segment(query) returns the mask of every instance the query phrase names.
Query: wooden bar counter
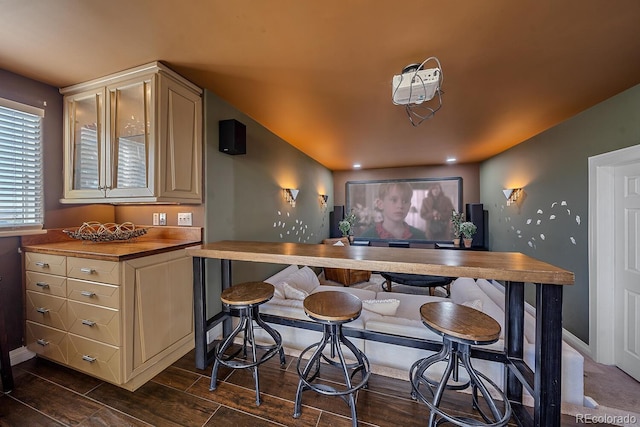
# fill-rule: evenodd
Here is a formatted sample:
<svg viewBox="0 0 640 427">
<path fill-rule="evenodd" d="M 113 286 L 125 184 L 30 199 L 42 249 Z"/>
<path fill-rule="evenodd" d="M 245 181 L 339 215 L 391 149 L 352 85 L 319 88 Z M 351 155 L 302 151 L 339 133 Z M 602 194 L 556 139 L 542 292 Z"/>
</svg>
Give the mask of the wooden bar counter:
<svg viewBox="0 0 640 427">
<path fill-rule="evenodd" d="M 479 251 L 460 251 L 441 249 L 415 249 L 357 246 L 335 246 L 316 244 L 277 243 L 237 241 L 221 241 L 188 248 L 186 252 L 193 257 L 196 342 L 196 366 L 203 370 L 212 357 L 207 351 L 206 335 L 208 330 L 225 317 L 218 314 L 214 323 L 206 317 L 206 283 L 204 263 L 205 258 L 221 259 L 222 265 L 222 289 L 231 285 L 231 261 L 241 261 L 314 266 L 457 277 L 483 278 L 505 281 L 505 350 L 493 359 L 501 361 L 508 367 L 506 393 L 514 405 L 514 415 L 522 425 L 551 426 L 560 425 L 562 320 L 562 285 L 574 284 L 574 273 L 519 253 Z M 535 373 L 523 362 L 524 334 L 524 284 L 536 286 L 536 348 Z M 534 398 L 533 416 L 522 404 L 522 384 Z M 386 341 L 385 334 L 368 335 L 364 332 L 363 338 Z"/>
</svg>

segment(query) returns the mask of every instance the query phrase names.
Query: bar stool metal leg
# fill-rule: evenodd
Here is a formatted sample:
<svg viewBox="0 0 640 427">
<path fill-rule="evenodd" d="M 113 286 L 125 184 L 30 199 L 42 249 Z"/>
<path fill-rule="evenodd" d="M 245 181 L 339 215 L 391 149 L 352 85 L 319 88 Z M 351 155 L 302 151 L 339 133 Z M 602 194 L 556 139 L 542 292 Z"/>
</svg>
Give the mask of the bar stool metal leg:
<svg viewBox="0 0 640 427">
<path fill-rule="evenodd" d="M 470 344 L 454 342 L 444 336 L 441 352 L 415 362 L 410 370 L 410 378 L 412 386 L 412 397 L 418 399 L 427 405 L 430 410 L 428 426 L 436 426 L 444 422 L 460 426 L 501 426 L 506 425 L 511 417 L 512 412 L 506 396 L 498 386 L 485 375 L 475 370 L 471 364 L 470 355 Z M 454 370 L 454 365 L 460 364 L 470 376 L 465 388 L 469 386 L 473 387 L 473 405 L 487 424 L 481 423 L 477 420 L 460 417 L 454 417 L 441 410 L 439 406 L 445 389 L 451 388 L 447 384 Z M 447 360 L 447 365 L 440 381 L 436 382 L 426 377 L 427 370 L 436 363 Z M 489 384 L 500 396 L 505 404 L 504 412 L 501 412 L 485 383 Z M 477 389 L 480 391 L 491 413 L 491 417 L 482 410 L 478 404 Z M 427 398 L 420 389 L 421 384 L 426 384 L 432 395 L 432 399 Z"/>
<path fill-rule="evenodd" d="M 461 427 L 476 426 L 495 427 L 507 425 L 511 417 L 512 409 L 506 395 L 498 386 L 485 375 L 475 369 L 471 362 L 471 345 L 487 345 L 498 341 L 501 328 L 495 320 L 486 314 L 472 308 L 448 302 L 433 302 L 424 304 L 420 308 L 421 317 L 424 325 L 443 337 L 443 344 L 440 352 L 415 362 L 409 371 L 412 388 L 412 397 L 421 401 L 427 405 L 430 411 L 428 427 L 436 426 L 442 423 L 450 423 Z M 461 390 L 471 387 L 472 395 L 472 406 L 483 420 L 447 414 L 440 406 L 445 390 Z M 447 361 L 446 367 L 438 382 L 429 376 L 429 370 L 434 364 Z M 494 391 L 503 402 L 501 409 L 490 393 Z M 427 398 L 420 388 L 425 384 L 431 393 L 431 398 Z M 468 380 L 460 381 L 459 370 L 466 372 Z M 478 391 L 486 405 L 481 407 Z M 455 322 L 450 320 L 459 318 L 465 321 Z"/>
<path fill-rule="evenodd" d="M 259 306 L 272 298 L 274 294 L 274 286 L 264 282 L 248 282 L 239 284 L 223 290 L 221 300 L 224 306 L 228 309 L 238 310 L 240 320 L 234 330 L 222 341 L 216 344 L 214 362 L 211 376 L 210 391 L 214 391 L 217 387 L 217 378 L 220 365 L 235 369 L 251 369 L 255 384 L 256 398 L 256 406 L 261 404 L 259 385 L 259 377 L 258 366 L 272 357 L 279 352 L 281 365 L 285 363 L 284 351 L 280 334 L 260 319 Z M 255 342 L 254 324 L 264 329 L 274 341 L 274 345 L 260 345 Z M 226 354 L 237 337 L 242 332 L 242 347 L 230 355 Z M 258 349 L 266 351 L 258 358 Z M 242 351 L 242 360 L 235 359 Z M 250 346 L 250 361 L 247 352 Z"/>
<path fill-rule="evenodd" d="M 342 397 L 350 408 L 353 426 L 357 427 L 357 416 L 355 396 L 356 392 L 367 385 L 370 374 L 370 367 L 369 362 L 365 355 L 342 334 L 342 324 L 323 324 L 323 340 L 308 347 L 301 353 L 297 363 L 297 370 L 299 377 L 294 406 L 293 418 L 299 418 L 301 414 L 301 407 L 302 393 L 306 390 L 312 390 L 322 395 Z M 319 376 L 321 359 L 331 365 L 341 369 L 346 387 L 342 391 L 328 385 L 311 383 Z M 347 363 L 343 350 L 342 345 L 348 348 L 356 359 L 355 363 Z M 304 355 L 315 348 L 315 349 L 303 369 L 301 369 L 302 362 Z M 360 371 L 362 378 L 359 383 L 353 384 L 353 377 Z M 329 345 L 330 357 L 326 356 L 323 352 Z M 353 368 L 353 373 L 348 371 Z M 334 360 L 337 355 L 338 361 Z"/>
</svg>

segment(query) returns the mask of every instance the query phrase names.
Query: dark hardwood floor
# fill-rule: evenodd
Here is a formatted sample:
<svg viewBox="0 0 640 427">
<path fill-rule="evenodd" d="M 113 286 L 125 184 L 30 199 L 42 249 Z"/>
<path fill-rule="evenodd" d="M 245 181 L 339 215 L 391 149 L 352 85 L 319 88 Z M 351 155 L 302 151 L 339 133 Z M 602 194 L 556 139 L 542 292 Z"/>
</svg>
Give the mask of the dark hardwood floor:
<svg viewBox="0 0 640 427">
<path fill-rule="evenodd" d="M 298 379 L 295 367 L 295 358 L 288 356 L 286 367 L 280 367 L 277 356 L 260 367 L 262 405 L 256 406 L 252 375 L 248 370 L 230 370 L 222 367 L 219 372 L 220 382 L 216 391 L 209 392 L 211 365 L 205 370 L 195 370 L 193 353 L 189 353 L 135 392 L 128 391 L 40 358 L 35 358 L 14 366 L 15 389 L 9 394 L 0 395 L 0 426 L 214 426 L 218 427 L 261 426 L 351 426 L 349 407 L 339 397 L 324 397 L 310 391 L 304 392 L 302 414 L 299 419 L 292 419 L 293 405 Z M 424 426 L 428 419 L 428 408 L 410 399 L 410 382 L 372 374 L 367 390 L 361 390 L 357 397 L 358 418 L 361 426 Z M 451 392 L 441 406 L 451 412 L 473 416 L 469 394 Z M 573 416 L 562 416 L 562 426 L 579 425 Z M 322 377 L 332 381 L 332 372 Z"/>
</svg>

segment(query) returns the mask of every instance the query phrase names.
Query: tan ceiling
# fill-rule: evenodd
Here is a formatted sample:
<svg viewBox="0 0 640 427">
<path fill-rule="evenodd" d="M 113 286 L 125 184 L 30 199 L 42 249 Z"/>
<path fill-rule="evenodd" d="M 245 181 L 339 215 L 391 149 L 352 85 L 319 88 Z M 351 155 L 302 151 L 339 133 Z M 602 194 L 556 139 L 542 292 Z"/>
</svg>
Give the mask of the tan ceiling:
<svg viewBox="0 0 640 427">
<path fill-rule="evenodd" d="M 0 0 L 0 68 L 60 87 L 85 81 L 159 59 L 198 85 L 212 91 L 331 170 L 347 170 L 357 161 L 365 168 L 442 164 L 447 156 L 456 156 L 460 162 L 478 162 L 517 144 L 640 82 L 640 0 L 142 0 Z M 443 107 L 433 118 L 414 128 L 402 107 L 391 102 L 391 78 L 406 66 L 432 56 L 439 57 L 444 72 Z"/>
</svg>

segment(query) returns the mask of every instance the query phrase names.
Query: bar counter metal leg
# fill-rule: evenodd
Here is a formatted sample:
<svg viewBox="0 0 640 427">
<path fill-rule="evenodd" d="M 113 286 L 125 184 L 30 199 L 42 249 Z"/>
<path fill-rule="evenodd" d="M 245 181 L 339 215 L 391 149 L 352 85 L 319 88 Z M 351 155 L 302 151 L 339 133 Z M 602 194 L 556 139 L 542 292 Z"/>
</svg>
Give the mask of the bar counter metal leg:
<svg viewBox="0 0 640 427">
<path fill-rule="evenodd" d="M 206 314 L 206 300 L 204 260 L 202 257 L 193 257 L 193 276 L 194 316 L 195 342 L 195 365 L 197 369 L 205 370 L 207 363 L 207 345 Z"/>
<path fill-rule="evenodd" d="M 534 425 L 543 427 L 560 425 L 561 413 L 561 367 L 562 345 L 562 294 L 563 288 L 560 286 L 544 284 L 536 284 L 536 325 L 535 374 L 534 380 L 535 388 Z"/>
</svg>

